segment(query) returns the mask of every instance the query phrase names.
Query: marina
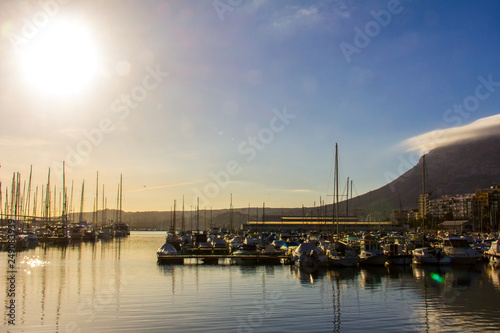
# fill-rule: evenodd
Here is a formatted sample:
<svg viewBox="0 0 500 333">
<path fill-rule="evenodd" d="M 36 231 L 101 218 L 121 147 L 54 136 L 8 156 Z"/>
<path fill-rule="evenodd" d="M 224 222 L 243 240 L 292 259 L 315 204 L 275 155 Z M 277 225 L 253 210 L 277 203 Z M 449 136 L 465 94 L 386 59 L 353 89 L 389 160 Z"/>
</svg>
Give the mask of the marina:
<svg viewBox="0 0 500 333">
<path fill-rule="evenodd" d="M 500 1 L 353 1 L 187 0 L 115 1 L 1 1 L 0 104 L 0 280 L 3 333 L 190 332 L 500 332 L 500 75 L 497 71 L 500 48 Z"/>
<path fill-rule="evenodd" d="M 9 327 L 9 332 L 102 332 L 106 331 L 145 332 L 171 331 L 228 332 L 312 331 L 319 332 L 336 332 L 365 330 L 394 332 L 407 331 L 426 332 L 500 330 L 498 300 L 500 293 L 500 270 L 486 263 L 470 265 L 399 265 L 319 268 L 311 272 L 296 265 L 240 265 L 228 260 L 221 260 L 219 265 L 208 265 L 193 259 L 188 260 L 182 265 L 158 265 L 155 253 L 160 243 L 165 242 L 165 232 L 148 232 L 132 231 L 128 238 L 115 238 L 105 241 L 73 243 L 67 246 L 42 245 L 18 253 L 16 284 L 16 326 Z M 6 274 L 7 252 L 0 252 L 2 266 L 0 287 L 4 290 L 8 287 Z"/>
</svg>

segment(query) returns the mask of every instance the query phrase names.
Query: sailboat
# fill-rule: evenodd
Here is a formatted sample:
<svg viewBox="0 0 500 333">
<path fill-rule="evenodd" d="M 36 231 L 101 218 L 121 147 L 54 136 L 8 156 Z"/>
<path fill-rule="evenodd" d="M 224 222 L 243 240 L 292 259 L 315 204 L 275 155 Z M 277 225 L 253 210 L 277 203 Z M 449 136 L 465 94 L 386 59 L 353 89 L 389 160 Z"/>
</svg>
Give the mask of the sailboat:
<svg viewBox="0 0 500 333">
<path fill-rule="evenodd" d="M 67 245 L 71 242 L 70 231 L 68 224 L 67 216 L 66 211 L 66 201 L 67 199 L 65 183 L 65 164 L 63 160 L 63 206 L 61 214 L 61 223 L 57 223 L 54 230 L 52 236 L 48 237 L 48 241 L 54 244 L 61 245 Z M 49 194 L 50 174 L 50 168 L 49 172 L 47 188 L 47 198 L 49 198 L 48 192 Z"/>
<path fill-rule="evenodd" d="M 332 228 L 336 223 L 337 231 L 337 236 L 338 240 L 332 244 L 331 248 L 328 252 L 328 256 L 330 264 L 334 266 L 339 266 L 350 267 L 355 266 L 359 263 L 360 259 L 359 257 L 346 243 L 340 242 L 340 235 L 338 210 L 338 146 L 336 142 L 335 147 L 335 179 L 334 194 L 333 215 Z"/>
<path fill-rule="evenodd" d="M 130 235 L 130 229 L 128 225 L 122 221 L 122 173 L 120 176 L 119 193 L 118 192 L 119 201 L 119 215 L 118 222 L 114 224 L 114 236 L 117 237 L 124 237 Z"/>
</svg>

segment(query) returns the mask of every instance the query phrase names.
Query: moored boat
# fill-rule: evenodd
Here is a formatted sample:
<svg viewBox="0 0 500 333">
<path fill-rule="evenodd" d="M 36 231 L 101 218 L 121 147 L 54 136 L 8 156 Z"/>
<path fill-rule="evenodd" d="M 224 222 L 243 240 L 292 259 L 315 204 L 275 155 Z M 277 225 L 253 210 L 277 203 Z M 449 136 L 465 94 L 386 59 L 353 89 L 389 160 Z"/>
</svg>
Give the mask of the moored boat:
<svg viewBox="0 0 500 333">
<path fill-rule="evenodd" d="M 163 244 L 157 251 L 157 259 L 158 263 L 163 264 L 183 264 L 183 258 L 178 256 L 178 254 L 176 248 L 171 244 L 167 242 L 167 243 Z"/>
<path fill-rule="evenodd" d="M 295 250 L 292 255 L 291 260 L 298 266 L 302 268 L 307 270 L 314 271 L 320 266 L 327 266 L 328 260 L 325 253 L 316 246 L 316 244 L 310 242 L 306 242 L 300 244 Z"/>
<path fill-rule="evenodd" d="M 258 258 L 259 252 L 256 244 L 241 244 L 233 253 L 234 256 L 237 256 L 233 259 L 236 264 L 243 264 L 241 265 L 250 264 L 257 264 L 258 262 Z"/>
<path fill-rule="evenodd" d="M 407 265 L 411 264 L 412 260 L 412 256 L 407 249 L 406 244 L 398 243 L 394 243 L 390 244 L 386 244 L 383 248 L 384 254 L 388 255 L 387 263 L 394 265 Z"/>
<path fill-rule="evenodd" d="M 380 248 L 380 243 L 374 240 L 369 238 L 365 238 L 365 239 L 361 241 L 360 256 L 359 254 L 360 261 L 360 265 L 384 265 L 388 258 L 388 257 Z"/>
<path fill-rule="evenodd" d="M 421 264 L 426 265 L 449 265 L 451 261 L 449 256 L 445 255 L 441 250 L 435 248 L 429 247 L 425 247 L 423 248 L 418 248 L 413 250 L 412 253 L 413 257 L 412 258 L 412 262 L 417 265 Z"/>
<path fill-rule="evenodd" d="M 114 233 L 115 237 L 125 237 L 130 235 L 130 229 L 128 224 L 121 222 L 114 224 Z"/>
<path fill-rule="evenodd" d="M 453 237 L 447 237 L 443 239 L 443 252 L 449 256 L 451 264 L 474 264 L 478 262 L 481 258 L 477 251 L 473 249 L 465 238 Z"/>
<path fill-rule="evenodd" d="M 349 245 L 343 242 L 334 242 L 331 246 L 331 248 L 328 253 L 329 260 L 332 266 L 352 267 L 358 265 L 360 260 L 359 256 L 356 253 Z"/>
<path fill-rule="evenodd" d="M 500 243 L 497 239 L 497 241 L 492 241 L 490 249 L 484 252 L 485 255 L 491 264 L 495 266 L 500 266 Z"/>
</svg>

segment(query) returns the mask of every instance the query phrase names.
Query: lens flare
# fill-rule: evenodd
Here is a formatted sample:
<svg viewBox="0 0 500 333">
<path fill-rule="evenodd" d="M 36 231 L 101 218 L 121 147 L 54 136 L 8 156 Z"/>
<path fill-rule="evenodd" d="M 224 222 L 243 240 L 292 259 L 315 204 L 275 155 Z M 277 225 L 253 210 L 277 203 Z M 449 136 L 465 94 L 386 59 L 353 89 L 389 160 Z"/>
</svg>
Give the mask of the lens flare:
<svg viewBox="0 0 500 333">
<path fill-rule="evenodd" d="M 444 283 L 444 278 L 438 274 L 433 272 L 431 274 L 430 272 L 430 277 L 435 281 L 441 284 Z"/>
</svg>

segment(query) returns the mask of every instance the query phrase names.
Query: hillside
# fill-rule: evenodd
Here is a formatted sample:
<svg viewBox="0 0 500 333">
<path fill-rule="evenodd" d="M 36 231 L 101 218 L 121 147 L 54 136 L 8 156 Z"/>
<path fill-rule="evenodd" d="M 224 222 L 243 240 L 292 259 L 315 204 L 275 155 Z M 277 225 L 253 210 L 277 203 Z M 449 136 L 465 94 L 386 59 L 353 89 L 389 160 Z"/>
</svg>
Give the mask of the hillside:
<svg viewBox="0 0 500 333">
<path fill-rule="evenodd" d="M 437 148 L 429 152 L 426 156 L 426 193 L 434 192 L 438 195 L 450 195 L 470 193 L 475 193 L 477 189 L 487 188 L 494 184 L 500 183 L 500 136 L 463 142 L 453 145 Z M 400 208 L 400 197 L 403 209 L 418 208 L 418 197 L 422 192 L 422 157 L 418 164 L 390 183 L 380 188 L 353 199 L 353 203 L 359 211 L 367 214 L 371 212 L 384 212 L 384 216 L 388 211 Z"/>
</svg>

